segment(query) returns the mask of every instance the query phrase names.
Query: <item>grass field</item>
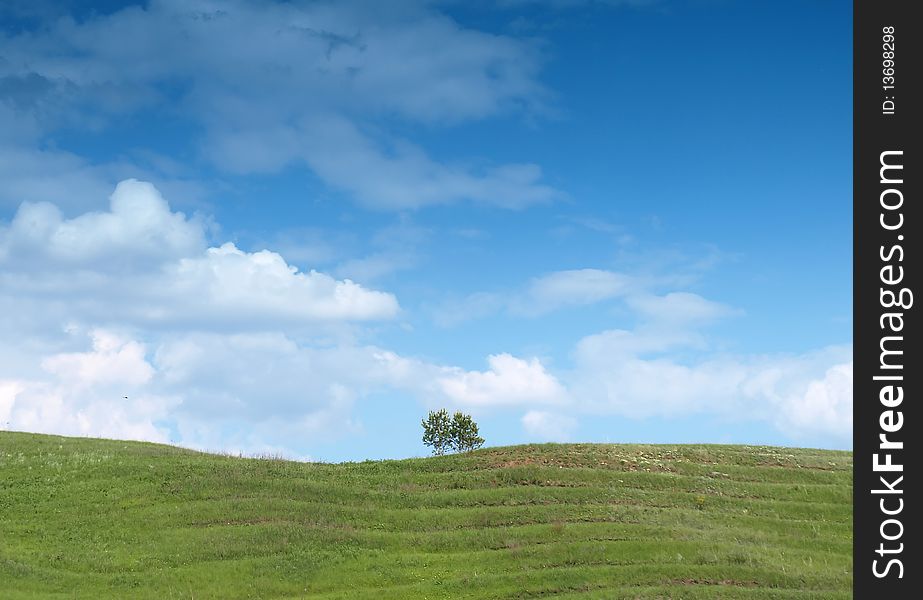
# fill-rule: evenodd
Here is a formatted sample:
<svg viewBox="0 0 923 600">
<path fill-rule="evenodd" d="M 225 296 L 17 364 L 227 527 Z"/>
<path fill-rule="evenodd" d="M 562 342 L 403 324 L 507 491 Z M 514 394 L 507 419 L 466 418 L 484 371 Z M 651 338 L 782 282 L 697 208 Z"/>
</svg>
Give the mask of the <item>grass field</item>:
<svg viewBox="0 0 923 600">
<path fill-rule="evenodd" d="M 154 444 L 0 432 L 0 598 L 21 598 L 363 598 L 379 600 L 402 598 L 554 599 L 852 598 L 851 453 L 752 446 L 535 445 L 485 449 L 463 456 L 337 464 L 315 464 L 211 455 Z"/>
</svg>

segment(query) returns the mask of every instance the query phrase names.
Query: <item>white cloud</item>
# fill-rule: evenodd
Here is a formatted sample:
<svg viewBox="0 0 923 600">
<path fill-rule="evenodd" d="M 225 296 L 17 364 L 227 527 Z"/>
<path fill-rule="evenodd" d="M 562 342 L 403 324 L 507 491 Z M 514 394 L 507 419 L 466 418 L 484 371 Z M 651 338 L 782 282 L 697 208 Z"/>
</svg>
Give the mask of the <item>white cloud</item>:
<svg viewBox="0 0 923 600">
<path fill-rule="evenodd" d="M 852 431 L 853 406 L 852 401 L 853 379 L 853 362 L 831 366 L 821 378 L 811 380 L 802 395 L 797 392 L 782 398 L 779 404 L 780 411 L 776 416 L 777 423 L 781 429 L 792 428 L 803 436 L 816 433 L 844 437 Z"/>
<path fill-rule="evenodd" d="M 463 371 L 455 368 L 450 376 L 440 377 L 439 384 L 443 392 L 448 398 L 461 405 L 489 407 L 514 405 L 555 404 L 565 400 L 566 392 L 556 378 L 547 372 L 541 362 L 536 358 L 526 360 L 505 353 L 489 356 L 488 361 L 490 369 L 486 371 Z"/>
<path fill-rule="evenodd" d="M 692 328 L 706 325 L 724 318 L 743 315 L 743 311 L 689 292 L 674 292 L 658 295 L 656 290 L 678 282 L 645 274 L 632 274 L 600 269 L 582 269 L 555 271 L 534 278 L 519 290 L 499 292 L 477 292 L 462 298 L 449 299 L 429 309 L 433 319 L 438 326 L 452 327 L 464 322 L 502 313 L 514 317 L 536 318 L 552 312 L 604 303 L 620 303 L 634 319 L 644 324 L 639 331 L 651 333 L 641 337 L 632 335 L 630 341 L 623 337 L 622 343 L 669 344 L 678 337 L 685 342 L 702 339 Z"/>
<path fill-rule="evenodd" d="M 634 330 L 613 329 L 590 335 L 579 340 L 574 349 L 575 360 L 578 364 L 596 366 L 602 366 L 614 361 L 623 361 L 635 356 L 644 357 L 656 356 L 686 348 L 706 349 L 705 340 L 699 332 L 688 328 L 666 327 L 640 327 Z"/>
<path fill-rule="evenodd" d="M 47 356 L 41 362 L 45 377 L 27 380 L 8 378 L 9 374 L 0 373 L 0 418 L 12 429 L 68 435 L 85 435 L 158 441 L 168 441 L 168 434 L 160 424 L 178 402 L 177 398 L 152 393 L 147 386 L 155 372 L 145 358 L 145 347 L 139 343 L 106 331 L 92 331 L 93 345 L 90 351 Z"/>
<path fill-rule="evenodd" d="M 696 294 L 685 292 L 672 292 L 662 296 L 650 295 L 638 295 L 627 298 L 628 305 L 643 317 L 662 323 L 682 324 L 689 323 L 705 323 L 717 320 L 721 318 L 740 315 L 741 311 L 720 303 L 708 300 Z"/>
<path fill-rule="evenodd" d="M 282 322 L 347 319 L 359 320 L 389 318 L 395 315 L 398 309 L 397 301 L 391 294 L 368 290 L 350 280 L 336 280 L 328 275 L 314 271 L 302 273 L 288 264 L 279 254 L 266 250 L 253 253 L 242 252 L 229 242 L 217 248 L 209 248 L 202 257 L 180 259 L 178 263 L 166 266 L 162 279 L 166 293 L 180 300 L 176 317 L 193 317 L 207 321 L 210 315 L 214 317 L 248 314 L 259 320 Z M 174 309 L 162 305 L 165 318 Z"/>
<path fill-rule="evenodd" d="M 130 387 L 136 387 L 149 382 L 153 374 L 153 368 L 145 361 L 145 347 L 136 341 L 125 340 L 107 331 L 97 330 L 92 332 L 93 352 L 62 353 L 45 358 L 41 364 L 43 369 L 74 389 L 99 385 L 124 385 Z"/>
<path fill-rule="evenodd" d="M 0 305 L 23 304 L 26 317 L 93 322 L 122 322 L 138 326 L 218 328 L 232 331 L 236 327 L 262 328 L 311 326 L 319 322 L 382 319 L 394 317 L 400 309 L 394 295 L 368 289 L 349 280 L 339 280 L 318 271 L 300 272 L 271 250 L 247 253 L 229 243 L 206 249 L 203 222 L 174 212 L 151 184 L 128 180 L 116 188 L 109 211 L 88 213 L 65 220 L 57 208 L 50 204 L 23 204 L 8 227 L 0 227 L 0 262 L 5 268 L 1 275 Z M 59 300 L 68 297 L 66 306 Z"/>
<path fill-rule="evenodd" d="M 437 324 L 448 327 L 457 325 L 465 321 L 486 317 L 500 312 L 517 317 L 539 317 L 558 310 L 589 305 L 617 299 L 625 299 L 628 295 L 644 289 L 642 282 L 634 276 L 606 270 L 588 268 L 584 269 L 556 271 L 534 278 L 521 290 L 502 292 L 478 292 L 459 299 L 448 300 L 432 310 L 433 317 Z"/>
<path fill-rule="evenodd" d="M 672 292 L 658 296 L 652 290 L 665 284 L 650 277 L 599 269 L 581 269 L 556 271 L 534 278 L 520 290 L 505 292 L 479 292 L 460 299 L 446 301 L 432 311 L 437 324 L 448 326 L 502 312 L 516 317 L 538 317 L 559 310 L 616 301 L 623 302 L 631 312 L 644 321 L 673 326 L 703 325 L 730 316 L 739 316 L 742 311 L 688 292 Z"/>
<path fill-rule="evenodd" d="M 7 429 L 11 426 L 11 417 L 13 405 L 17 395 L 23 391 L 24 387 L 21 382 L 13 380 L 4 380 L 0 379 L 0 427 Z"/>
<path fill-rule="evenodd" d="M 692 414 L 713 414 L 771 422 L 787 433 L 799 435 L 819 432 L 845 439 L 850 436 L 852 402 L 850 346 L 834 346 L 798 355 L 730 356 L 709 354 L 703 337 L 693 330 L 678 328 L 663 329 L 613 330 L 583 338 L 574 349 L 574 369 L 562 377 L 572 397 L 577 398 L 583 412 L 617 414 L 638 418 L 657 416 L 667 418 Z M 694 359 L 680 359 L 690 350 L 696 350 Z"/>
<path fill-rule="evenodd" d="M 527 412 L 521 419 L 522 425 L 527 434 L 542 441 L 551 441 L 560 442 L 569 441 L 578 424 L 576 419 L 572 417 L 550 412 L 533 410 Z"/>
<path fill-rule="evenodd" d="M 533 280 L 524 294 L 511 302 L 511 311 L 532 316 L 546 313 L 563 307 L 587 305 L 624 296 L 637 287 L 637 281 L 627 275 L 610 271 L 595 269 L 579 269 L 554 272 Z"/>
<path fill-rule="evenodd" d="M 359 396 L 382 389 L 422 389 L 432 367 L 372 346 L 345 344 L 315 346 L 300 343 L 281 332 L 227 334 L 179 334 L 166 337 L 156 350 L 153 361 L 163 388 L 185 396 L 184 410 L 204 418 L 208 415 L 256 421 L 278 418 L 300 418 L 338 405 L 343 413 Z"/>
<path fill-rule="evenodd" d="M 0 229 L 0 260 L 13 261 L 20 265 L 43 261 L 69 268 L 88 264 L 101 269 L 130 260 L 134 266 L 140 260 L 153 259 L 157 262 L 201 252 L 206 246 L 201 221 L 187 219 L 182 213 L 174 213 L 153 185 L 135 180 L 126 180 L 118 184 L 110 197 L 110 209 L 105 212 L 90 212 L 65 220 L 57 206 L 47 202 L 22 204 L 8 227 Z"/>
<path fill-rule="evenodd" d="M 548 202 L 559 196 L 559 192 L 541 183 L 541 168 L 533 164 L 510 164 L 484 169 L 478 172 L 466 167 L 441 164 L 431 159 L 419 148 L 406 142 L 392 144 L 392 148 L 385 149 L 363 134 L 350 122 L 335 116 L 311 119 L 304 129 L 304 158 L 314 171 L 330 184 L 350 192 L 367 206 L 392 209 L 403 209 L 468 200 L 510 208 L 519 208 L 532 204 Z"/>
</svg>

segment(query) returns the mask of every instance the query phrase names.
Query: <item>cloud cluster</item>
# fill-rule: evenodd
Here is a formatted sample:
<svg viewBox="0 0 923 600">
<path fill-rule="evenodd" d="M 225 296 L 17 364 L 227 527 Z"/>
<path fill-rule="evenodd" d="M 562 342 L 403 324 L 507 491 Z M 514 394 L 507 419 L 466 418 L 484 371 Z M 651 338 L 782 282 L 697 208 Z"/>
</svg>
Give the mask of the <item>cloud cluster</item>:
<svg viewBox="0 0 923 600">
<path fill-rule="evenodd" d="M 112 193 L 109 209 L 65 218 L 53 204 L 27 204 L 0 232 L 0 425 L 16 429 L 179 442 L 200 447 L 304 455 L 306 443 L 361 431 L 360 406 L 367 398 L 404 397 L 427 406 L 458 408 L 482 414 L 519 412 L 523 429 L 531 439 L 564 440 L 576 435 L 580 419 L 610 414 L 638 418 L 700 414 L 763 420 L 794 436 L 848 438 L 851 422 L 852 366 L 849 347 L 832 347 L 798 355 L 747 356 L 713 353 L 703 326 L 737 312 L 689 292 L 651 293 L 633 277 L 592 269 L 550 273 L 531 281 L 515 297 L 523 317 L 565 307 L 619 299 L 638 317 L 634 329 L 613 329 L 585 336 L 574 345 L 569 366 L 552 369 L 536 357 L 500 353 L 489 356 L 485 370 L 468 370 L 404 355 L 360 340 L 345 324 L 393 318 L 400 310 L 395 296 L 315 271 L 299 272 L 274 251 L 243 252 L 230 243 L 208 248 L 202 220 L 175 212 L 152 185 L 126 180 Z"/>
<path fill-rule="evenodd" d="M 851 346 L 834 346 L 799 355 L 731 356 L 709 353 L 704 336 L 694 329 L 677 329 L 672 323 L 670 328 L 649 325 L 633 331 L 611 330 L 585 337 L 575 346 L 573 370 L 566 375 L 566 382 L 572 396 L 580 399 L 584 411 L 593 414 L 618 414 L 636 418 L 671 417 L 694 414 L 713 414 L 767 421 L 790 434 L 801 436 L 819 434 L 846 439 L 852 431 L 852 375 Z M 690 349 L 697 350 L 696 359 L 684 361 L 677 358 Z"/>
<path fill-rule="evenodd" d="M 503 292 L 477 292 L 461 299 L 446 302 L 434 309 L 434 319 L 440 325 L 450 327 L 469 320 L 473 320 L 500 313 L 513 317 L 536 318 L 557 311 L 616 301 L 623 302 L 639 319 L 664 323 L 687 324 L 691 323 L 706 324 L 722 318 L 742 315 L 742 311 L 688 292 L 672 292 L 659 295 L 653 290 L 665 284 L 652 277 L 594 268 L 586 268 L 551 272 L 531 279 L 522 289 Z"/>
<path fill-rule="evenodd" d="M 12 101 L 0 104 L 0 123 L 18 123 L 18 138 L 34 145 L 48 132 L 65 127 L 105 129 L 124 116 L 144 113 L 161 115 L 202 132 L 196 150 L 211 163 L 227 173 L 272 173 L 294 164 L 305 165 L 328 184 L 372 208 L 402 209 L 467 200 L 507 207 L 519 207 L 556 198 L 558 192 L 542 182 L 541 168 L 528 162 L 479 166 L 435 160 L 422 147 L 394 133 L 393 121 L 439 127 L 514 113 L 541 112 L 548 94 L 537 81 L 541 58 L 533 45 L 522 40 L 463 27 L 424 1 L 385 7 L 365 2 L 310 3 L 192 0 L 157 0 L 77 20 L 65 16 L 35 30 L 0 36 L 0 93 Z M 94 167 L 67 153 L 55 151 L 53 159 L 69 167 L 74 181 L 89 191 L 117 169 Z M 40 179 L 11 171 L 0 195 L 15 201 L 49 199 Z M 0 155 L 34 164 L 37 151 L 0 147 Z"/>
<path fill-rule="evenodd" d="M 6 427 L 34 431 L 180 442 L 201 447 L 263 451 L 298 448 L 304 435 L 320 439 L 362 427 L 354 421 L 354 404 L 366 396 L 392 390 L 428 401 L 464 407 L 545 402 L 563 392 L 538 361 L 499 355 L 490 358 L 491 370 L 482 373 L 429 363 L 355 341 L 350 332 L 336 327 L 352 322 L 393 318 L 400 310 L 395 296 L 315 271 L 300 272 L 274 251 L 243 252 L 230 243 L 208 248 L 203 219 L 174 212 L 152 184 L 131 180 L 120 183 L 111 196 L 109 209 L 65 218 L 59 208 L 49 203 L 25 203 L 8 224 L 0 224 L 0 304 L 3 308 L 0 377 L 0 422 Z"/>
<path fill-rule="evenodd" d="M 851 347 L 836 346 L 793 356 L 723 355 L 712 350 L 705 327 L 720 320 L 743 316 L 743 311 L 688 292 L 655 293 L 664 284 L 652 278 L 597 269 L 555 271 L 533 279 L 516 292 L 473 294 L 460 302 L 446 304 L 436 312 L 436 322 L 446 326 L 499 313 L 512 318 L 534 318 L 558 310 L 609 302 L 622 303 L 635 327 L 602 331 L 579 339 L 571 351 L 572 365 L 549 374 L 536 362 L 518 361 L 519 371 L 509 368 L 502 371 L 508 384 L 530 363 L 533 383 L 542 381 L 545 394 L 532 393 L 520 406 L 538 407 L 553 399 L 571 415 L 620 415 L 635 418 L 665 418 L 697 414 L 721 415 L 732 419 L 747 418 L 771 423 L 787 434 L 802 440 L 815 434 L 847 441 L 852 430 Z M 486 373 L 473 372 L 453 380 L 450 391 L 476 405 L 514 405 L 516 396 L 493 383 L 500 370 L 495 367 Z M 533 436 L 545 439 L 563 439 L 563 434 L 550 435 L 551 423 L 563 422 L 560 415 L 553 419 L 547 411 L 532 411 L 522 426 Z"/>
</svg>

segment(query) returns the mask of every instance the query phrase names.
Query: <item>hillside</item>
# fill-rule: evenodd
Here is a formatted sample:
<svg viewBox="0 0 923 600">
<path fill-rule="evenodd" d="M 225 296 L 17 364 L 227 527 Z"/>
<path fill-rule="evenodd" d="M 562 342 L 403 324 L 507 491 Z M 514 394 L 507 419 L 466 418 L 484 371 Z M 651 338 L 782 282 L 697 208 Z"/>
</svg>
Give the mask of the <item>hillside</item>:
<svg viewBox="0 0 923 600">
<path fill-rule="evenodd" d="M 365 598 L 374 600 L 456 598 L 652 599 L 657 598 L 851 598 L 852 565 L 851 453 L 749 446 L 536 445 L 485 449 L 463 456 L 337 464 L 314 464 L 217 456 L 153 444 L 0 432 L 0 598 Z"/>
</svg>

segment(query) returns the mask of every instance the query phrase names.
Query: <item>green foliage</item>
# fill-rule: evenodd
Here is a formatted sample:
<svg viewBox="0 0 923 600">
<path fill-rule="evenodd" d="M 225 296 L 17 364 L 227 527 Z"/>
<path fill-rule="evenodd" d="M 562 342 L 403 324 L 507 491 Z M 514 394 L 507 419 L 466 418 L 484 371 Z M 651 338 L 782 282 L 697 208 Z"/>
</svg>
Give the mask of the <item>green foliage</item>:
<svg viewBox="0 0 923 600">
<path fill-rule="evenodd" d="M 478 427 L 471 416 L 456 411 L 450 420 L 445 408 L 438 411 L 430 411 L 427 417 L 421 424 L 424 430 L 423 441 L 425 445 L 432 448 L 433 454 L 442 455 L 449 451 L 467 452 L 481 447 L 485 440 L 479 436 Z"/>
<path fill-rule="evenodd" d="M 427 446 L 432 448 L 433 454 L 438 455 L 442 455 L 452 448 L 451 427 L 451 422 L 445 408 L 438 411 L 430 411 L 427 417 L 421 423 L 424 430 L 423 439 L 423 443 Z"/>
<path fill-rule="evenodd" d="M 479 436 L 478 426 L 474 421 L 471 416 L 459 412 L 455 412 L 449 427 L 450 438 L 454 449 L 459 452 L 467 452 L 481 447 L 485 440 Z"/>
<path fill-rule="evenodd" d="M 492 448 L 434 458 L 329 464 L 217 456 L 156 444 L 0 432 L 0 598 L 12 600 L 56 598 L 158 600 L 199 598 L 244 599 L 392 600 L 411 599 L 506 600 L 530 598 L 651 600 L 671 598 L 689 600 L 852 600 L 852 453 L 756 446 L 551 444 Z"/>
</svg>

